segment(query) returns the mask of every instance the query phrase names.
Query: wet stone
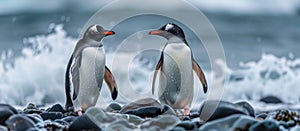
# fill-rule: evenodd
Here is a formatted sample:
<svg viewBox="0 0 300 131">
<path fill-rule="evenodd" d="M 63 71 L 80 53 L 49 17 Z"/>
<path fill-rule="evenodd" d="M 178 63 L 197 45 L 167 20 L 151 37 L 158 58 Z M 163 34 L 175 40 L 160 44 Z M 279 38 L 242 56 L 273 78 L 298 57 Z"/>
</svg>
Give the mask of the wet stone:
<svg viewBox="0 0 300 131">
<path fill-rule="evenodd" d="M 109 129 L 113 129 L 117 130 L 118 129 L 123 130 L 123 129 L 119 127 L 123 127 L 124 129 L 128 128 L 126 129 L 133 129 L 137 127 L 135 125 L 128 122 L 124 120 L 118 120 L 113 122 L 109 125 Z"/>
<path fill-rule="evenodd" d="M 238 105 L 229 102 L 223 101 L 215 101 L 211 100 L 209 101 L 205 101 L 200 108 L 200 109 L 199 113 L 203 113 L 206 114 L 206 112 L 202 112 L 205 105 L 206 110 L 207 109 L 212 109 L 216 106 L 217 107 L 215 111 L 213 112 L 211 116 L 201 115 L 200 116 L 202 120 L 206 120 L 206 118 L 208 122 L 209 121 L 226 117 L 232 115 L 236 114 L 249 115 L 248 111 L 242 107 Z"/>
<path fill-rule="evenodd" d="M 32 120 L 35 124 L 42 122 L 43 122 L 43 119 L 40 115 L 36 114 L 27 114 L 26 116 Z"/>
<path fill-rule="evenodd" d="M 119 111 L 122 113 L 129 111 L 130 111 L 140 108 L 149 106 L 152 107 L 161 107 L 161 104 L 156 100 L 152 98 L 143 98 L 145 99 L 140 99 L 126 105 L 122 107 L 123 108 Z"/>
<path fill-rule="evenodd" d="M 60 124 L 64 126 L 68 126 L 70 124 L 64 120 L 60 119 L 56 119 L 58 120 L 53 121 Z"/>
<path fill-rule="evenodd" d="M 276 122 L 270 120 L 266 120 L 261 122 L 254 124 L 256 125 L 252 125 L 249 129 L 249 131 L 279 131 L 278 124 L 277 126 Z"/>
<path fill-rule="evenodd" d="M 111 103 L 105 110 L 109 112 L 113 112 L 120 111 L 122 107 L 118 104 L 116 103 Z"/>
<path fill-rule="evenodd" d="M 78 130 L 89 130 L 93 129 L 98 130 L 100 129 L 86 114 L 82 114 L 84 115 L 78 117 L 78 118 L 73 121 L 69 127 L 69 130 L 72 130 L 70 131 L 75 130 L 73 131 Z"/>
<path fill-rule="evenodd" d="M 248 114 L 253 117 L 255 117 L 255 111 L 253 107 L 247 102 L 246 101 L 243 101 L 235 103 L 235 104 L 239 105 L 248 111 Z"/>
<path fill-rule="evenodd" d="M 61 119 L 65 121 L 69 123 L 70 123 L 76 119 L 76 117 L 74 116 L 68 116 Z"/>
<path fill-rule="evenodd" d="M 56 104 L 46 110 L 48 112 L 59 112 L 64 113 L 65 111 L 63 107 L 59 104 Z"/>
<path fill-rule="evenodd" d="M 5 121 L 11 116 L 15 114 L 14 112 L 7 108 L 0 108 L 0 125 L 5 125 Z"/>
<path fill-rule="evenodd" d="M 252 125 L 253 125 L 259 121 L 252 117 L 239 114 L 234 114 L 236 115 L 232 115 L 219 119 L 218 119 L 204 123 L 199 129 L 200 130 L 228 130 L 232 131 L 233 130 L 247 130 L 247 126 L 248 127 Z"/>
<path fill-rule="evenodd" d="M 191 119 L 198 118 L 200 117 L 200 114 L 197 112 L 191 112 L 189 116 Z"/>
<path fill-rule="evenodd" d="M 186 121 L 191 120 L 189 116 L 179 116 L 179 119 L 182 121 Z"/>
<path fill-rule="evenodd" d="M 269 116 L 267 115 L 269 114 L 263 113 L 259 114 L 254 118 L 264 120 L 265 119 Z"/>
<path fill-rule="evenodd" d="M 18 112 L 15 108 L 10 105 L 6 104 L 0 104 L 0 109 L 6 109 L 11 111 L 15 114 L 18 114 Z"/>
<path fill-rule="evenodd" d="M 260 101 L 268 104 L 277 104 L 282 103 L 284 102 L 277 97 L 273 96 L 267 96 L 262 98 L 258 101 Z"/>
<path fill-rule="evenodd" d="M 21 131 L 26 130 L 30 128 L 34 127 L 34 122 L 25 116 L 23 115 L 21 115 L 17 114 L 19 115 L 15 115 L 11 116 L 8 120 L 6 120 L 5 124 L 7 125 L 10 130 Z"/>
<path fill-rule="evenodd" d="M 186 129 L 185 128 L 176 126 L 177 127 L 175 127 L 169 131 L 186 131 Z"/>
<path fill-rule="evenodd" d="M 48 130 L 58 130 L 67 129 L 67 126 L 66 126 L 54 121 L 49 121 L 49 119 L 47 123 L 46 121 L 44 127 L 45 128 Z"/>
<path fill-rule="evenodd" d="M 27 131 L 39 131 L 41 130 L 35 127 L 33 127 L 26 130 Z"/>
<path fill-rule="evenodd" d="M 161 114 L 162 114 L 161 109 L 160 107 L 154 107 L 156 106 L 150 107 L 152 106 L 148 106 L 146 107 L 142 107 L 134 110 L 130 110 L 122 113 L 127 114 L 132 114 L 138 116 L 142 118 L 151 117 L 155 117 Z"/>
<path fill-rule="evenodd" d="M 137 125 L 141 123 L 144 119 L 141 118 L 141 117 L 130 114 L 113 114 L 113 116 L 115 116 L 117 118 L 124 119 L 128 121 L 129 122 L 133 123 Z"/>
<path fill-rule="evenodd" d="M 41 118 L 42 116 L 43 120 L 54 120 L 63 118 L 65 116 L 60 112 L 43 112 L 45 113 L 41 113 Z"/>
<path fill-rule="evenodd" d="M 180 119 L 172 115 L 162 115 L 157 118 L 155 118 L 146 122 L 141 125 L 142 130 L 143 129 L 146 129 L 152 127 L 158 127 L 158 129 L 169 130 L 171 130 L 175 125 L 179 123 Z"/>
<path fill-rule="evenodd" d="M 92 107 L 88 109 L 85 114 L 89 117 L 89 119 L 93 121 L 94 123 L 98 124 L 105 123 L 109 123 L 115 120 L 117 118 L 112 117 L 114 116 L 107 115 L 107 114 L 103 109 L 96 107 Z"/>
<path fill-rule="evenodd" d="M 35 105 L 31 103 L 29 103 L 25 109 L 22 111 L 26 114 L 31 114 L 35 113 L 39 114 L 43 112 L 43 111 L 37 108 L 36 105 Z"/>
<path fill-rule="evenodd" d="M 8 131 L 8 129 L 4 126 L 0 125 L 0 131 Z"/>
<path fill-rule="evenodd" d="M 189 121 L 184 121 L 176 125 L 176 127 L 182 127 L 187 130 L 192 130 L 197 127 L 193 122 Z"/>
<path fill-rule="evenodd" d="M 164 104 L 162 108 L 162 114 L 167 115 L 176 115 L 176 112 L 168 105 Z"/>
</svg>

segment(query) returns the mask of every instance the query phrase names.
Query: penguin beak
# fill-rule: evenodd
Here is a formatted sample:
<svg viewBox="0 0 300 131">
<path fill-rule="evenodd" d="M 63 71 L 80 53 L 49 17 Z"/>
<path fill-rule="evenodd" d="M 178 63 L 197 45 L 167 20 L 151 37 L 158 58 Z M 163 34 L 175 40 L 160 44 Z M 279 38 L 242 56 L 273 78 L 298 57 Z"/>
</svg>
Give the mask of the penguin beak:
<svg viewBox="0 0 300 131">
<path fill-rule="evenodd" d="M 110 35 L 114 35 L 116 33 L 113 31 L 105 31 L 101 34 L 107 35 L 106 36 Z"/>
<path fill-rule="evenodd" d="M 158 35 L 162 33 L 162 31 L 160 30 L 153 30 L 155 31 L 150 31 L 149 34 L 152 35 Z"/>
</svg>

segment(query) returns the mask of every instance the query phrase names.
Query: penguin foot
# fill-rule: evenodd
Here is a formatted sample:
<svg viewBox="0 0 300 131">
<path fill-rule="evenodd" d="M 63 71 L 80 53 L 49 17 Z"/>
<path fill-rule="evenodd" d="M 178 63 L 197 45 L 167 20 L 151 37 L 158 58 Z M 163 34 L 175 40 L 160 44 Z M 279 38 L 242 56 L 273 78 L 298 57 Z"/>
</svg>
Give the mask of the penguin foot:
<svg viewBox="0 0 300 131">
<path fill-rule="evenodd" d="M 84 115 L 83 114 L 82 110 L 78 110 L 77 112 L 78 116 Z"/>
<path fill-rule="evenodd" d="M 189 116 L 190 115 L 190 111 L 189 108 L 184 108 L 183 116 L 184 115 L 185 116 Z"/>
</svg>

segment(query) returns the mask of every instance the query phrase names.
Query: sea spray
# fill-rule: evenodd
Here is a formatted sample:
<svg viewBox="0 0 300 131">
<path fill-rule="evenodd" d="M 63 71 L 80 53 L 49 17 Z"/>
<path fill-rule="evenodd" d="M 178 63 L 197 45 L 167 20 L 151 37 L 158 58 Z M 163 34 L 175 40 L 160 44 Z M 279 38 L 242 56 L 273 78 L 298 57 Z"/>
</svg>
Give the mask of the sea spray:
<svg viewBox="0 0 300 131">
<path fill-rule="evenodd" d="M 40 105 L 59 103 L 64 104 L 65 100 L 64 75 L 67 62 L 76 43 L 77 39 L 68 36 L 62 25 L 52 25 L 53 31 L 45 35 L 39 35 L 24 39 L 25 46 L 22 50 L 22 56 L 14 58 L 13 64 L 7 64 L 7 61 L 11 59 L 13 52 L 7 53 L 1 56 L 0 63 L 0 102 L 18 106 L 24 106 L 31 102 Z M 227 67 L 228 76 L 225 85 L 224 91 L 222 99 L 230 101 L 248 100 L 258 108 L 262 105 L 257 101 L 264 96 L 271 95 L 278 97 L 287 103 L 299 103 L 299 98 L 300 88 L 298 88 L 300 76 L 300 59 L 288 57 L 277 57 L 272 54 L 263 54 L 260 60 L 241 63 L 240 69 L 231 69 Z M 125 104 L 138 98 L 145 97 L 156 97 L 151 95 L 151 86 L 154 67 L 157 61 L 155 60 L 148 60 L 139 56 L 134 56 L 133 54 L 126 52 L 115 53 L 114 51 L 106 51 L 107 60 L 106 65 L 112 69 L 112 73 L 115 75 L 120 92 L 117 102 Z M 206 99 L 208 95 L 203 93 L 201 85 L 196 76 L 194 74 L 194 91 L 195 89 L 194 107 L 197 108 L 202 101 Z M 105 84 L 104 83 L 100 95 L 97 106 L 104 106 L 112 102 Z M 215 87 L 211 87 L 211 72 L 204 69 L 206 75 L 208 80 L 209 90 Z M 130 62 L 129 68 L 125 68 L 122 63 Z M 117 64 L 113 64 L 116 54 L 119 58 Z M 126 93 L 137 95 L 128 97 Z M 128 92 L 129 86 L 133 92 Z M 109 46 L 109 44 L 104 44 L 104 46 Z"/>
</svg>

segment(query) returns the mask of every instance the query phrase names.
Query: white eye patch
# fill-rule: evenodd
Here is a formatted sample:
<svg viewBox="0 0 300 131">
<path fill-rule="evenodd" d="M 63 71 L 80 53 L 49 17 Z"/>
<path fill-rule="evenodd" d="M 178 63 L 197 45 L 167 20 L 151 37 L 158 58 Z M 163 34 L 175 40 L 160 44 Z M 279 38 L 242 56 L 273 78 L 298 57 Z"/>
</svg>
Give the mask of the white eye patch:
<svg viewBox="0 0 300 131">
<path fill-rule="evenodd" d="M 173 28 L 173 25 L 169 24 L 168 23 L 165 29 L 165 30 L 169 30 L 169 29 Z"/>
<path fill-rule="evenodd" d="M 96 26 L 97 25 L 93 26 L 90 30 L 96 32 L 98 32 Z"/>
</svg>

